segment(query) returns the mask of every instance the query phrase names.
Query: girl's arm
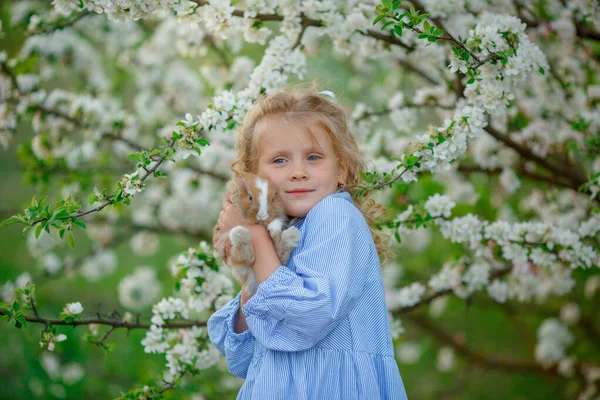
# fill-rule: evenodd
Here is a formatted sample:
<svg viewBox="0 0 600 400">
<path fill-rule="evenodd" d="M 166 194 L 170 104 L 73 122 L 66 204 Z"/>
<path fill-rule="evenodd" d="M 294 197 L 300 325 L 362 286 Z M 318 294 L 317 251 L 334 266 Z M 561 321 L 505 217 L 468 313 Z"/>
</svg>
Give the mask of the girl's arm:
<svg viewBox="0 0 600 400">
<path fill-rule="evenodd" d="M 234 323 L 237 328 L 239 322 L 237 316 L 241 308 L 241 299 L 242 291 L 237 296 L 228 303 L 221 309 L 212 314 L 208 321 L 207 326 L 208 334 L 211 341 L 219 351 L 226 359 L 229 371 L 233 374 L 245 379 L 249 365 L 254 353 L 255 342 L 255 338 L 245 324 L 245 316 L 244 321 L 245 329 L 238 330 L 234 327 Z"/>
<path fill-rule="evenodd" d="M 255 260 L 252 267 L 259 285 L 260 284 L 268 279 L 281 265 L 281 263 L 276 253 L 273 242 L 266 228 L 261 225 L 251 225 L 249 228 L 251 233 L 253 246 L 255 254 Z"/>
<path fill-rule="evenodd" d="M 235 333 L 241 333 L 248 330 L 248 326 L 246 322 L 246 317 L 242 311 L 242 307 L 246 304 L 249 299 L 244 289 L 244 286 L 242 286 L 240 301 L 240 306 L 237 313 L 235 321 L 234 328 Z"/>
<path fill-rule="evenodd" d="M 254 269 L 260 284 L 256 293 L 243 307 L 247 324 L 257 340 L 268 349 L 283 351 L 299 351 L 311 348 L 331 332 L 351 311 L 369 278 L 375 279 L 374 268 L 378 268 L 377 253 L 367 224 L 359 210 L 349 201 L 339 197 L 328 197 L 315 206 L 306 217 L 302 242 L 294 257 L 295 272 L 285 266 L 276 266 L 274 272 L 269 247 L 265 244 L 265 254 L 261 254 L 261 248 L 255 247 L 257 260 Z M 263 255 L 266 262 L 262 264 Z"/>
<path fill-rule="evenodd" d="M 208 321 L 207 325 L 209 337 L 211 341 L 219 351 L 226 359 L 229 371 L 233 374 L 240 377 L 245 378 L 247 373 L 248 368 L 254 354 L 255 338 L 248 328 L 245 315 L 241 311 L 242 306 L 248 301 L 243 287 L 241 292 L 221 309 L 211 315 Z M 218 222 L 220 228 L 224 231 L 230 230 L 232 226 L 237 225 L 236 218 L 240 218 L 234 213 L 225 211 L 234 209 L 226 197 L 223 202 L 223 210 Z M 225 246 L 226 252 L 229 252 L 231 247 L 229 239 Z"/>
</svg>

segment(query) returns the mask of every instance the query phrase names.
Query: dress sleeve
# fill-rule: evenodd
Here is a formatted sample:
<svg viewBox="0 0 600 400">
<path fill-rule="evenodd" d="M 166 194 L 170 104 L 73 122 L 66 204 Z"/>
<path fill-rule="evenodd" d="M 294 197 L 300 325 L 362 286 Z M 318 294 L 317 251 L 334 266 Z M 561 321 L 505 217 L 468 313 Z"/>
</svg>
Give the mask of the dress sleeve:
<svg viewBox="0 0 600 400">
<path fill-rule="evenodd" d="M 211 341 L 219 351 L 219 352 L 225 356 L 229 372 L 241 378 L 245 378 L 251 360 L 253 356 L 255 344 L 255 338 L 249 329 L 238 334 L 234 330 L 234 323 L 239 309 L 241 292 L 236 297 L 229 302 L 221 309 L 212 314 L 207 323 L 208 334 Z"/>
<path fill-rule="evenodd" d="M 370 257 L 377 256 L 368 226 L 359 210 L 350 202 L 338 197 L 328 197 L 316 205 L 306 217 L 304 234 L 300 249 L 294 255 L 295 272 L 285 266 L 280 266 L 269 278 L 259 285 L 257 292 L 243 307 L 247 323 L 256 340 L 268 349 L 282 351 L 300 351 L 313 347 L 347 316 L 364 288 L 369 265 L 373 266 L 373 261 L 369 262 Z"/>
</svg>

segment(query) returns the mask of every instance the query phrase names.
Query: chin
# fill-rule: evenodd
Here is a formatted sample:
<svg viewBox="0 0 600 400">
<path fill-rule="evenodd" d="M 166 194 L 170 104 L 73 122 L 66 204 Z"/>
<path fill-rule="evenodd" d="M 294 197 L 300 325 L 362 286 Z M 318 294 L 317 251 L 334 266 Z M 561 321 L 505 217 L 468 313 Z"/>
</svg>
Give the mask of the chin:
<svg viewBox="0 0 600 400">
<path fill-rule="evenodd" d="M 308 213 L 309 210 L 303 210 L 295 208 L 294 209 L 288 210 L 286 210 L 286 214 L 291 217 L 296 218 L 300 218 L 305 217 Z"/>
</svg>

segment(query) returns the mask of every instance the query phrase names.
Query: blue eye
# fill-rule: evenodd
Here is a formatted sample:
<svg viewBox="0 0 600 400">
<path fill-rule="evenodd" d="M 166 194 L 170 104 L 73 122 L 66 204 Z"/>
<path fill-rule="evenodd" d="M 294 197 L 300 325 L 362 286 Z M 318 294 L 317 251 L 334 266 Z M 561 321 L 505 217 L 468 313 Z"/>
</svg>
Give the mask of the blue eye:
<svg viewBox="0 0 600 400">
<path fill-rule="evenodd" d="M 310 159 L 308 160 L 315 161 L 321 158 L 320 156 L 315 155 L 311 155 L 307 158 Z"/>
<path fill-rule="evenodd" d="M 282 164 L 280 163 L 285 161 L 285 160 L 281 158 L 277 158 L 279 159 L 276 159 L 272 162 L 276 164 Z"/>
</svg>

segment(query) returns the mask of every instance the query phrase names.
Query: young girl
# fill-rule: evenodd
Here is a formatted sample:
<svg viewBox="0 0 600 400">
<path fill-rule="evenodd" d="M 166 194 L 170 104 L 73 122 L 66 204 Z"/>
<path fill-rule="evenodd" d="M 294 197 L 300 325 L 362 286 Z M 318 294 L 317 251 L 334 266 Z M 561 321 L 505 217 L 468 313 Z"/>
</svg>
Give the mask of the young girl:
<svg viewBox="0 0 600 400">
<path fill-rule="evenodd" d="M 376 230 L 369 223 L 383 210 L 371 201 L 357 201 L 351 195 L 360 182 L 359 172 L 363 166 L 357 145 L 347 126 L 344 111 L 326 93 L 304 90 L 296 93 L 281 92 L 264 96 L 248 111 L 236 141 L 237 158 L 232 165 L 234 173 L 252 172 L 270 179 L 282 196 L 286 212 L 301 233 L 301 239 L 286 265 L 281 265 L 266 228 L 243 221 L 231 203 L 226 198 L 218 223 L 225 232 L 238 225 L 250 228 L 255 254 L 253 269 L 260 287 L 250 299 L 242 291 L 224 307 L 212 315 L 208 322 L 209 338 L 226 358 L 230 373 L 246 379 L 236 399 L 341 399 L 407 399 L 394 356 L 378 254 L 386 251 Z"/>
</svg>

